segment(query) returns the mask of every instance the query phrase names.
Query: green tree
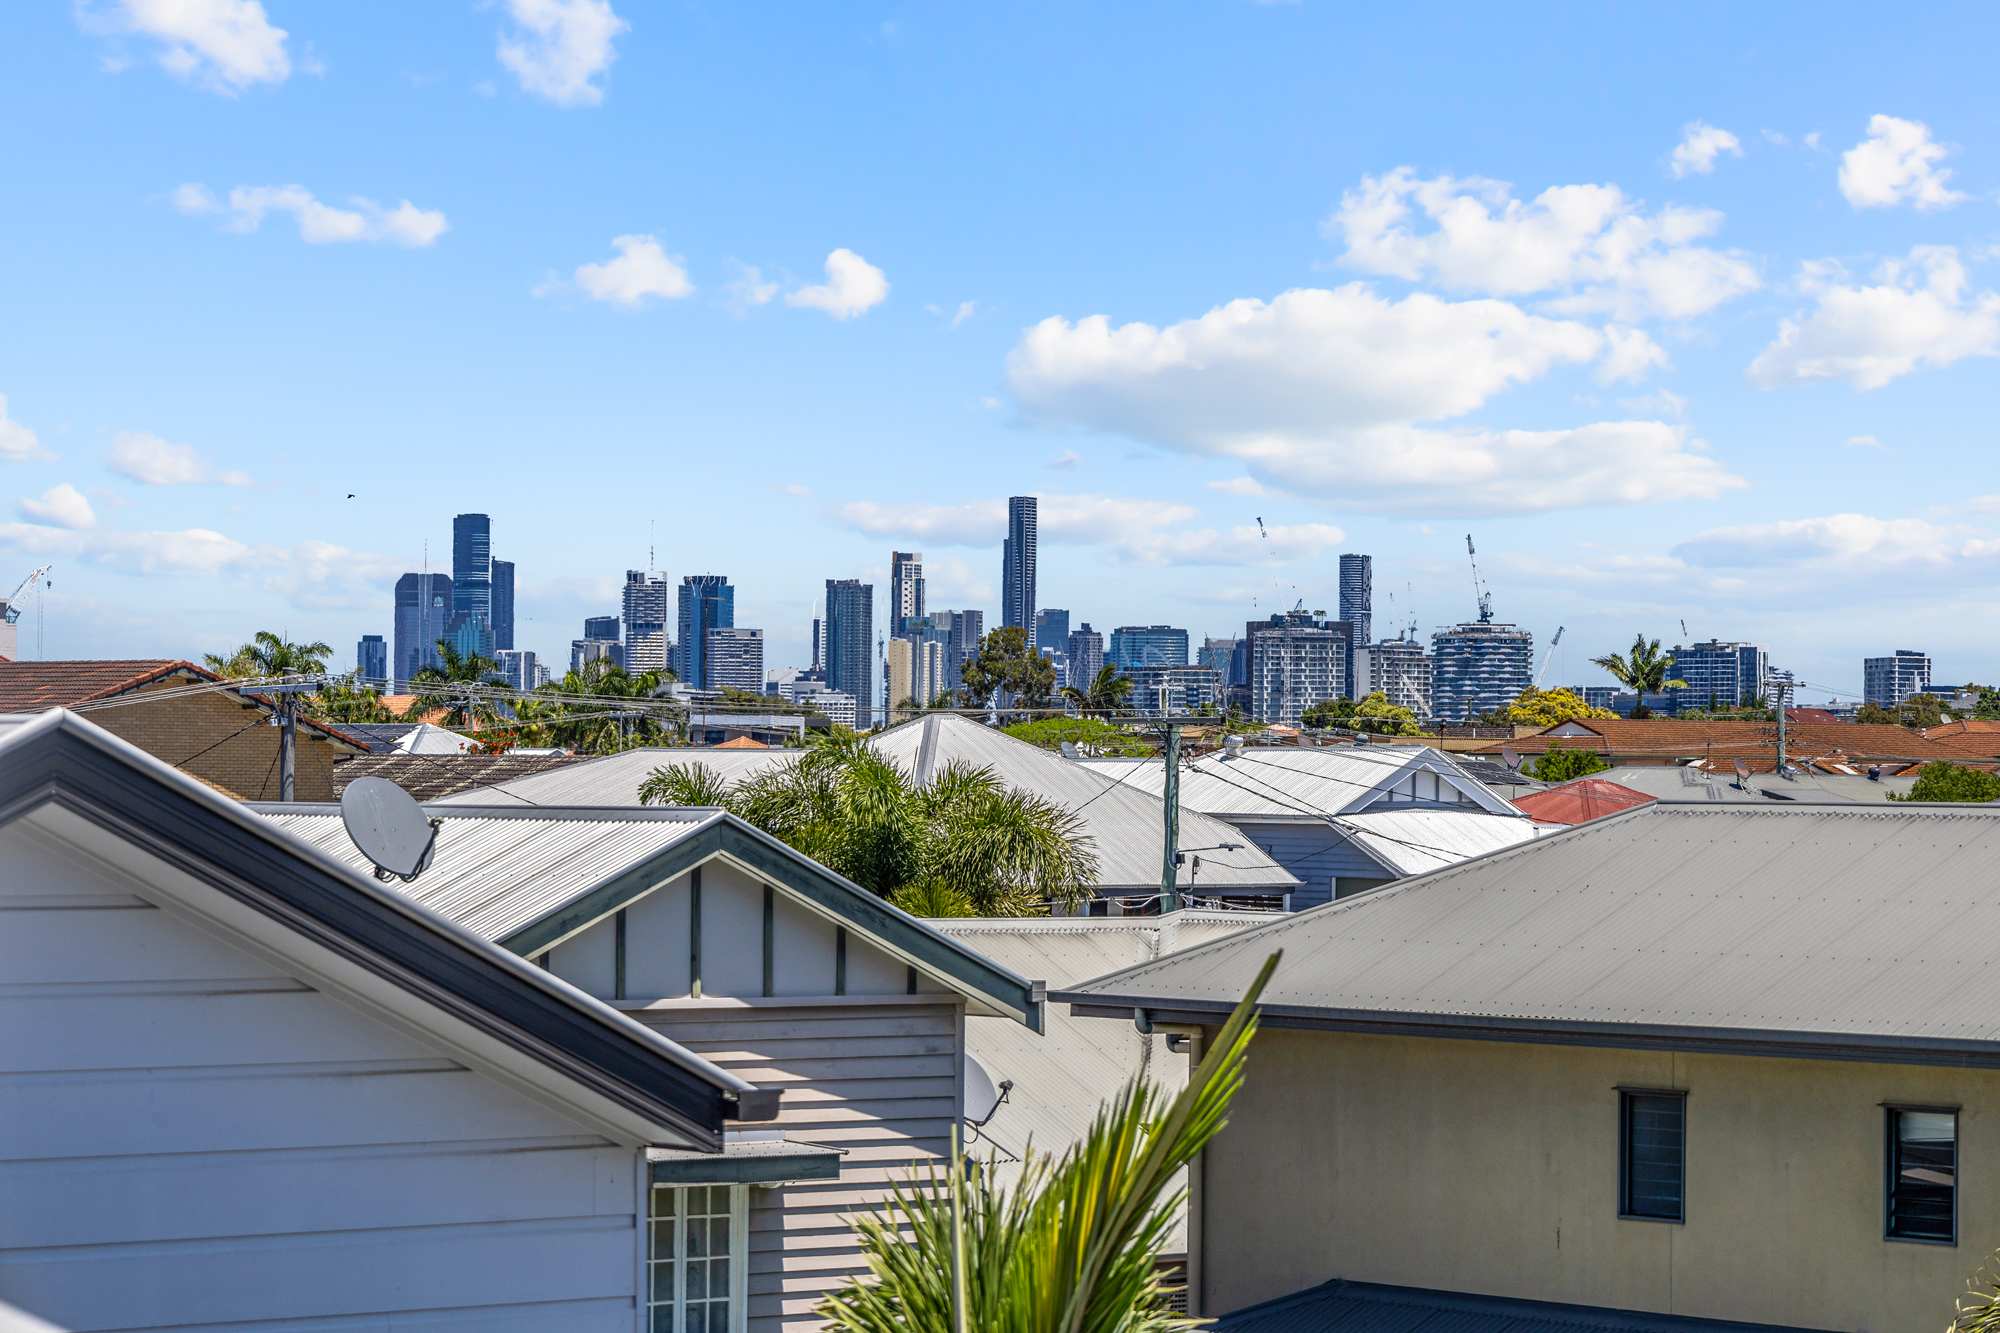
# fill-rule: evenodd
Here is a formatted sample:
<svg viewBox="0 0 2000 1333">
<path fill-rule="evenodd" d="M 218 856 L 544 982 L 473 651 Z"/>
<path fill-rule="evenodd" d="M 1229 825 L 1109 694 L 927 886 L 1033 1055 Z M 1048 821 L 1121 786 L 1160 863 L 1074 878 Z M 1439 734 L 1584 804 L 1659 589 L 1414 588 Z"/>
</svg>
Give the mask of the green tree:
<svg viewBox="0 0 2000 1333">
<path fill-rule="evenodd" d="M 496 701 L 475 697 L 463 687 L 470 685 L 496 685 L 504 687 L 509 683 L 496 662 L 480 654 L 465 655 L 448 639 L 435 640 L 441 664 L 422 667 L 410 677 L 411 701 L 404 710 L 404 718 L 415 722 L 435 710 L 444 709 L 442 724 L 448 728 L 470 728 L 502 721 L 508 715 Z"/>
<path fill-rule="evenodd" d="M 1590 660 L 1639 697 L 1630 717 L 1637 719 L 1650 718 L 1651 712 L 1642 702 L 1645 694 L 1689 687 L 1687 681 L 1669 676 L 1675 659 L 1660 650 L 1658 638 L 1648 641 L 1642 632 L 1637 634 L 1629 654 L 1623 656 L 1613 653 Z"/>
<path fill-rule="evenodd" d="M 1896 713 L 1871 700 L 1863 703 L 1856 713 L 1856 722 L 1864 724 L 1894 724 L 1898 721 Z"/>
<path fill-rule="evenodd" d="M 1902 796 L 1890 792 L 1890 799 L 1917 802 L 1950 802 L 1979 803 L 2000 800 L 2000 776 L 1983 770 L 1954 764 L 1946 761 L 1933 761 L 1923 766 L 1908 795 Z"/>
<path fill-rule="evenodd" d="M 1551 740 L 1541 758 L 1524 763 L 1522 770 L 1527 776 L 1546 783 L 1557 783 L 1594 773 L 1607 770 L 1611 767 L 1594 749 L 1564 747 Z"/>
<path fill-rule="evenodd" d="M 1310 705 L 1303 713 L 1302 720 L 1307 727 L 1337 727 L 1385 734 L 1418 735 L 1420 731 L 1414 712 L 1391 702 L 1383 691 L 1376 690 L 1357 702 L 1344 696 Z"/>
<path fill-rule="evenodd" d="M 219 675 L 231 678 L 274 676 L 292 672 L 303 675 L 323 675 L 334 649 L 324 642 L 295 643 L 269 631 L 258 631 L 250 643 L 244 644 L 228 657 L 209 654 L 204 656 L 204 664 Z"/>
<path fill-rule="evenodd" d="M 320 689 L 306 697 L 305 710 L 307 715 L 319 720 L 334 723 L 370 723 L 395 721 L 395 715 L 384 702 L 381 693 L 374 688 L 358 685 L 356 676 L 351 675 L 325 682 Z"/>
<path fill-rule="evenodd" d="M 1060 693 L 1065 702 L 1085 716 L 1109 716 L 1124 708 L 1134 687 L 1133 679 L 1122 674 L 1116 665 L 1103 665 L 1086 688 L 1064 687 Z"/>
<path fill-rule="evenodd" d="M 951 763 L 921 787 L 861 738 L 850 733 L 823 741 L 794 758 L 729 788 L 707 766 L 694 761 L 651 769 L 637 791 L 643 804 L 721 806 L 847 878 L 910 911 L 954 895 L 979 916 L 1039 915 L 1048 901 L 1070 905 L 1088 894 L 1098 872 L 1092 842 L 1075 815 L 1028 792 L 1007 788 L 989 769 Z"/>
<path fill-rule="evenodd" d="M 970 657 L 961 668 L 961 684 L 969 706 L 986 707 L 1003 694 L 1006 706 L 1039 709 L 1049 707 L 1055 688 L 1055 670 L 1051 661 L 1034 650 L 1024 629 L 1015 625 L 994 630 L 984 637 L 979 652 Z"/>
<path fill-rule="evenodd" d="M 1059 751 L 1064 742 L 1070 743 L 1090 757 L 1114 756 L 1143 757 L 1156 753 L 1156 747 L 1142 738 L 1100 718 L 1086 717 L 1048 717 L 1012 725 L 1003 729 L 1005 734 L 1052 751 Z"/>
<path fill-rule="evenodd" d="M 1208 1322 L 1172 1313 L 1159 1273 L 1160 1251 L 1187 1196 L 1173 1187 L 1174 1176 L 1226 1125 L 1228 1108 L 1240 1087 L 1257 1023 L 1256 1003 L 1282 955 L 1272 954 L 1181 1091 L 1173 1099 L 1135 1078 L 1101 1110 L 1085 1136 L 1057 1159 L 1032 1151 L 1012 1187 L 997 1185 L 991 1167 L 970 1169 L 955 1148 L 947 1170 L 897 1187 L 887 1205 L 854 1226 L 871 1273 L 828 1295 L 817 1307 L 834 1333 L 1184 1333 Z"/>
<path fill-rule="evenodd" d="M 610 754 L 629 748 L 667 744 L 672 738 L 673 719 L 656 707 L 632 708 L 629 704 L 659 695 L 662 685 L 675 679 L 671 671 L 650 671 L 633 674 L 600 658 L 515 702 L 514 713 L 521 723 L 521 738 L 535 744 L 561 747 L 582 754 Z"/>
<path fill-rule="evenodd" d="M 1541 691 L 1530 685 L 1505 710 L 1509 725 L 1524 726 L 1551 726 L 1577 718 L 1613 718 L 1618 715 L 1610 710 L 1591 707 L 1582 699 L 1568 689 Z"/>
</svg>

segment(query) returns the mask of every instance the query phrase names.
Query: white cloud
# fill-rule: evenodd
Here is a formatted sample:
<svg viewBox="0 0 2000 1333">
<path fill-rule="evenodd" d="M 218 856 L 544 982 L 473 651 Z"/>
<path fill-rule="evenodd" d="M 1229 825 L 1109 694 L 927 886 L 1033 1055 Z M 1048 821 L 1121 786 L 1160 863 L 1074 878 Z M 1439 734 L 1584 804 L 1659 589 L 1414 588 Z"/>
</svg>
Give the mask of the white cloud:
<svg viewBox="0 0 2000 1333">
<path fill-rule="evenodd" d="M 106 464 L 112 471 L 139 483 L 150 485 L 180 485 L 212 482 L 232 486 L 248 486 L 253 484 L 248 474 L 236 471 L 219 472 L 191 446 L 173 444 L 152 433 L 126 431 L 117 435 Z"/>
<path fill-rule="evenodd" d="M 1660 389 L 1638 398 L 1619 400 L 1619 405 L 1628 411 L 1660 418 L 1682 419 L 1685 415 L 1688 399 L 1665 389 Z"/>
<path fill-rule="evenodd" d="M 1253 478 L 1245 476 L 1222 480 L 1211 480 L 1205 483 L 1207 489 L 1218 493 L 1257 497 L 1263 496 L 1269 493 Z"/>
<path fill-rule="evenodd" d="M 803 485 L 794 483 L 785 485 L 781 488 L 784 493 L 795 496 L 809 496 L 813 493 L 809 488 Z"/>
<path fill-rule="evenodd" d="M 1073 470 L 1083 462 L 1081 454 L 1074 450 L 1066 450 L 1050 460 L 1046 465 L 1049 470 L 1062 472 Z"/>
<path fill-rule="evenodd" d="M 780 282 L 766 279 L 760 268 L 743 264 L 739 261 L 731 261 L 737 269 L 737 277 L 725 284 L 723 290 L 729 304 L 738 311 L 767 304 L 776 297 L 780 289 Z"/>
<path fill-rule="evenodd" d="M 55 455 L 42 446 L 35 432 L 30 428 L 11 419 L 8 414 L 7 401 L 4 395 L 0 395 L 0 460 L 12 462 L 53 459 Z"/>
<path fill-rule="evenodd" d="M 1846 439 L 1845 444 L 1850 447 L 1882 449 L 1886 448 L 1877 437 L 1870 435 L 1856 435 Z"/>
<path fill-rule="evenodd" d="M 85 17 L 86 26 L 100 32 L 138 34 L 164 44 L 157 62 L 175 76 L 232 96 L 256 83 L 282 83 L 293 68 L 285 49 L 286 31 L 272 26 L 259 0 L 121 0 L 111 13 Z"/>
<path fill-rule="evenodd" d="M 391 209 L 365 197 L 349 196 L 350 209 L 337 208 L 318 201 L 308 190 L 296 185 L 233 188 L 224 204 L 201 184 L 182 184 L 173 192 L 174 205 L 185 214 L 228 213 L 227 230 L 242 232 L 256 231 L 267 212 L 285 212 L 295 216 L 301 237 L 309 243 L 385 242 L 407 247 L 428 247 L 450 227 L 442 211 L 419 209 L 406 199 Z"/>
<path fill-rule="evenodd" d="M 515 75 L 524 91 L 562 106 L 596 105 L 602 102 L 603 89 L 594 81 L 617 56 L 613 41 L 631 26 L 615 14 L 607 0 L 505 0 L 506 11 L 519 30 L 499 36 L 498 55 L 502 64 Z"/>
<path fill-rule="evenodd" d="M 1990 291 L 1969 297 L 1967 274 L 1954 247 L 1917 246 L 1906 259 L 1882 263 L 1871 286 L 1841 285 L 1837 268 L 1829 263 L 1804 265 L 1800 285 L 1818 299 L 1812 313 L 1783 320 L 1776 340 L 1748 366 L 1748 379 L 1760 388 L 1838 378 L 1861 390 L 1875 389 L 1922 366 L 1941 367 L 1970 356 L 1990 356 L 2000 352 L 2000 296 Z"/>
<path fill-rule="evenodd" d="M 806 287 L 789 294 L 785 299 L 791 306 L 821 309 L 837 320 L 844 321 L 886 301 L 890 289 L 884 273 L 851 250 L 840 248 L 831 252 L 824 263 L 828 279 L 825 284 Z"/>
<path fill-rule="evenodd" d="M 601 264 L 587 263 L 575 269 L 574 283 L 593 299 L 631 306 L 643 305 L 648 298 L 681 299 L 694 293 L 681 256 L 668 255 L 653 236 L 636 234 L 615 237 L 612 243 L 620 255 Z"/>
<path fill-rule="evenodd" d="M 1963 558 L 1990 557 L 2000 552 L 2000 544 L 1962 527 L 1946 527 L 1918 519 L 1884 519 L 1854 514 L 1840 514 L 1809 519 L 1727 527 L 1708 531 L 1676 547 L 1674 554 L 1696 569 L 1746 570 L 1812 566 L 1833 570 L 1879 572 L 1885 567 L 1942 566 Z"/>
<path fill-rule="evenodd" d="M 959 305 L 948 326 L 949 330 L 955 330 L 975 315 L 977 308 L 977 301 L 964 301 Z"/>
<path fill-rule="evenodd" d="M 125 575 L 178 575 L 242 579 L 266 591 L 280 594 L 302 609 L 379 606 L 383 587 L 407 567 L 407 558 L 363 553 L 322 541 L 302 541 L 290 546 L 243 542 L 211 530 L 141 531 L 66 528 L 44 523 L 0 523 L 0 542 L 31 554 L 48 555 Z"/>
<path fill-rule="evenodd" d="M 1854 208 L 1891 207 L 1911 201 L 1920 211 L 1947 207 L 1968 197 L 1947 187 L 1953 172 L 1937 166 L 1951 150 L 1933 140 L 1926 124 L 1878 114 L 1870 118 L 1865 139 L 1843 155 L 1838 182 L 1843 195 Z"/>
<path fill-rule="evenodd" d="M 22 499 L 17 506 L 21 514 L 31 522 L 76 530 L 96 527 L 97 517 L 86 498 L 67 482 L 52 487 L 38 499 Z"/>
<path fill-rule="evenodd" d="M 1327 498 L 1353 511 L 1421 514 L 1514 513 L 1714 495 L 1743 483 L 1713 461 L 1691 453 L 1681 430 L 1656 422 L 1614 422 L 1554 431 L 1441 430 L 1417 425 L 1469 414 L 1506 389 L 1538 379 L 1555 367 L 1596 360 L 1609 340 L 1585 324 L 1534 316 L 1502 301 L 1447 302 L 1421 292 L 1391 303 L 1357 282 L 1336 290 L 1292 290 L 1268 302 L 1242 299 L 1164 329 L 1137 323 L 1114 327 L 1101 315 L 1071 323 L 1054 317 L 1032 328 L 1008 358 L 1009 382 L 1027 422 L 1046 427 L 1081 426 L 1149 441 L 1188 453 L 1239 459 L 1258 482 Z"/>
<path fill-rule="evenodd" d="M 1604 329 L 1608 349 L 1595 374 L 1599 381 L 1608 383 L 1620 380 L 1639 381 L 1653 368 L 1668 369 L 1671 363 L 1666 351 L 1644 331 L 1608 324 Z"/>
<path fill-rule="evenodd" d="M 1559 314 L 1603 313 L 1628 323 L 1644 316 L 1689 319 L 1761 285 L 1755 268 L 1742 257 L 1690 244 L 1720 229 L 1721 213 L 1668 206 L 1648 217 L 1614 185 L 1553 186 L 1527 204 L 1511 197 L 1509 184 L 1477 178 L 1421 180 L 1406 166 L 1379 178 L 1364 177 L 1359 188 L 1348 192 L 1321 230 L 1348 247 L 1339 262 L 1360 271 L 1431 283 L 1448 290 L 1498 296 L 1548 295 L 1548 309 Z M 1416 212 L 1436 226 L 1420 234 L 1416 229 Z"/>
<path fill-rule="evenodd" d="M 1697 120 L 1685 126 L 1683 140 L 1670 154 L 1671 171 L 1677 180 L 1692 174 L 1712 174 L 1716 157 L 1725 151 L 1739 158 L 1743 156 L 1739 139 L 1732 133 Z M 1782 143 L 1782 135 L 1774 141 Z"/>
</svg>

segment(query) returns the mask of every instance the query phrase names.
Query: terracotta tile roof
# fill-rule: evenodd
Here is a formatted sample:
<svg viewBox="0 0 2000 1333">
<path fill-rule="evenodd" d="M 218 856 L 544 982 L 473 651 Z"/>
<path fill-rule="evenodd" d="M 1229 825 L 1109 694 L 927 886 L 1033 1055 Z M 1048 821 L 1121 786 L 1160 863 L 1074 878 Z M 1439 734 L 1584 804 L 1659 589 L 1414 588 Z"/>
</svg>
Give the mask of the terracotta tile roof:
<svg viewBox="0 0 2000 1333">
<path fill-rule="evenodd" d="M 743 749 L 767 749 L 771 747 L 748 736 L 741 736 L 723 742 L 715 748 Z"/>
<path fill-rule="evenodd" d="M 1578 824 L 1651 802 L 1655 798 L 1601 777 L 1586 777 L 1514 798 L 1513 805 L 1539 823 Z"/>
<path fill-rule="evenodd" d="M 403 788 L 420 801 L 429 801 L 526 777 L 587 760 L 595 756 L 557 755 L 440 755 L 372 754 L 345 759 L 333 766 L 333 786 L 337 797 L 356 777 L 383 777 Z M 521 804 L 520 799 L 495 794 L 495 804 Z"/>
<path fill-rule="evenodd" d="M 1767 752 L 1775 756 L 1777 723 L 1678 720 L 1578 719 L 1560 726 L 1576 734 L 1551 736 L 1553 729 L 1480 748 L 1473 753 L 1498 754 L 1506 745 L 1523 755 L 1542 753 L 1552 739 L 1559 745 L 1624 756 L 1751 758 Z M 1809 723 L 1787 724 L 1787 753 L 1797 758 L 1840 757 L 1850 760 L 1887 759 L 1989 762 L 2000 758 L 2000 733 L 1958 733 L 1943 735 L 1934 727 L 1929 737 L 1895 724 L 1825 724 Z"/>
<path fill-rule="evenodd" d="M 222 676 L 185 660 L 162 659 L 91 660 L 22 662 L 0 660 L 0 713 L 38 713 L 54 708 L 101 702 L 145 686 L 168 681 L 183 685 L 222 681 Z M 331 726 L 306 717 L 301 722 L 341 745 L 366 752 L 368 743 L 346 735 Z"/>
</svg>

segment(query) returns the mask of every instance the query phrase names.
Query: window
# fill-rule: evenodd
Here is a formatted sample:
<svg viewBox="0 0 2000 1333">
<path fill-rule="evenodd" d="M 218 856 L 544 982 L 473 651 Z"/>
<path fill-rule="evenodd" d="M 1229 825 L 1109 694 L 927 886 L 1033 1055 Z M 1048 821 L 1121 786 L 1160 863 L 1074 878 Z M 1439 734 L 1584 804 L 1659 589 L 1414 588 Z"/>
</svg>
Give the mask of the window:
<svg viewBox="0 0 2000 1333">
<path fill-rule="evenodd" d="M 1684 1222 L 1685 1132 L 1685 1092 L 1620 1090 L 1620 1216 L 1674 1222 Z"/>
<path fill-rule="evenodd" d="M 1955 1191 L 1957 1171 L 1956 1110 L 1945 1109 L 1888 1108 L 1887 1115 L 1887 1157 L 1889 1169 L 1887 1208 L 1887 1234 L 1890 1238 L 1955 1244 Z"/>
<path fill-rule="evenodd" d="M 680 1187 L 656 1185 L 651 1190 L 648 1266 L 648 1333 L 736 1333 L 744 1327 L 744 1293 L 746 1289 L 742 1259 L 746 1247 L 747 1187 L 725 1185 Z"/>
</svg>

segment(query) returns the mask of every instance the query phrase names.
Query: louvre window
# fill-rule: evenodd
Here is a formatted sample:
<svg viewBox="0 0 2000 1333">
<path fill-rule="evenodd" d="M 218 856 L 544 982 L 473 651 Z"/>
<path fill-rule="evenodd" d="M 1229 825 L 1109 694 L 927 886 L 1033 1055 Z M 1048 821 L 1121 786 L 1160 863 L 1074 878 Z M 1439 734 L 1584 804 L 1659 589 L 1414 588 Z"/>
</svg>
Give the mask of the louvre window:
<svg viewBox="0 0 2000 1333">
<path fill-rule="evenodd" d="M 1620 1216 L 1676 1222 L 1684 1222 L 1685 1141 L 1686 1097 L 1681 1092 L 1620 1091 Z"/>
<path fill-rule="evenodd" d="M 744 1328 L 742 1254 L 744 1248 L 747 1187 L 718 1185 L 685 1187 L 655 1186 L 651 1189 L 649 1256 L 648 1333 L 737 1333 Z"/>
<path fill-rule="evenodd" d="M 1946 1243 L 1955 1243 L 1955 1199 L 1957 1168 L 1956 1111 L 1891 1108 L 1888 1112 L 1888 1159 L 1889 1165 L 1887 1234 L 1893 1238 Z"/>
</svg>

